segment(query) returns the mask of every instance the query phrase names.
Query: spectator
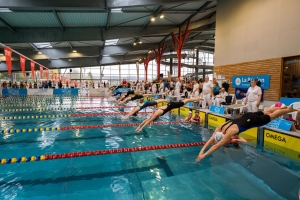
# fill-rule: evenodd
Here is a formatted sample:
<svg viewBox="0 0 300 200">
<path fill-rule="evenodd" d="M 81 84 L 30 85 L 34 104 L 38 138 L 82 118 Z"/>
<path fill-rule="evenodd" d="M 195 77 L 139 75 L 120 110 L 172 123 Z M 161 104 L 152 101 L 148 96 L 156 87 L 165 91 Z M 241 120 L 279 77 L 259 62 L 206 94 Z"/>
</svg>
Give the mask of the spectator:
<svg viewBox="0 0 300 200">
<path fill-rule="evenodd" d="M 222 84 L 222 86 L 225 90 L 228 94 L 229 85 L 227 81 L 225 79 Z"/>
<path fill-rule="evenodd" d="M 220 89 L 218 82 L 215 82 L 213 87 L 214 93 L 213 91 L 215 97 L 217 94 L 218 96 Z"/>
<path fill-rule="evenodd" d="M 219 94 L 215 96 L 215 98 L 213 102 L 214 105 L 216 106 L 220 106 L 221 103 L 226 101 L 225 100 L 226 96 L 228 96 L 228 93 L 224 90 L 226 89 L 222 87 Z"/>
</svg>

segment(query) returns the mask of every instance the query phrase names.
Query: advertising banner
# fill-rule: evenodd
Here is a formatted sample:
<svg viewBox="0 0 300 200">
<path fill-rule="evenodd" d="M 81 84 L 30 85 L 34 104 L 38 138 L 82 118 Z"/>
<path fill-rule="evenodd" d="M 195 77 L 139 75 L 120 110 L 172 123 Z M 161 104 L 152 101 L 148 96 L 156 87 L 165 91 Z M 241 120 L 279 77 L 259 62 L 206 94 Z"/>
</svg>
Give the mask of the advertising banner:
<svg viewBox="0 0 300 200">
<path fill-rule="evenodd" d="M 300 143 L 300 138 L 295 137 L 277 132 L 266 129 L 264 129 L 264 144 L 266 144 L 266 142 L 274 144 L 285 148 L 290 149 L 294 151 L 300 152 L 300 148 L 299 141 Z"/>
<path fill-rule="evenodd" d="M 216 115 L 208 114 L 208 129 L 214 129 L 219 126 L 226 122 L 226 118 L 217 116 Z"/>
<path fill-rule="evenodd" d="M 28 89 L 27 91 L 27 95 L 53 95 L 53 89 Z"/>
<path fill-rule="evenodd" d="M 270 127 L 283 130 L 288 131 L 290 131 L 291 128 L 293 123 L 294 122 L 290 121 L 282 119 L 277 118 L 273 120 L 264 126 L 269 127 Z"/>
<path fill-rule="evenodd" d="M 2 89 L 2 95 L 27 95 L 27 89 Z"/>
<path fill-rule="evenodd" d="M 250 81 L 254 79 L 258 79 L 261 83 L 261 88 L 264 89 L 270 89 L 270 75 L 248 75 L 246 76 L 233 76 L 232 79 L 232 87 L 235 88 L 249 88 L 250 86 Z"/>
<path fill-rule="evenodd" d="M 54 89 L 53 92 L 54 95 L 78 95 L 78 88 L 66 88 L 62 89 Z"/>
<path fill-rule="evenodd" d="M 210 106 L 210 107 L 209 111 L 212 112 L 220 114 L 224 114 L 225 112 L 225 108 L 224 107 L 216 106 Z"/>
</svg>

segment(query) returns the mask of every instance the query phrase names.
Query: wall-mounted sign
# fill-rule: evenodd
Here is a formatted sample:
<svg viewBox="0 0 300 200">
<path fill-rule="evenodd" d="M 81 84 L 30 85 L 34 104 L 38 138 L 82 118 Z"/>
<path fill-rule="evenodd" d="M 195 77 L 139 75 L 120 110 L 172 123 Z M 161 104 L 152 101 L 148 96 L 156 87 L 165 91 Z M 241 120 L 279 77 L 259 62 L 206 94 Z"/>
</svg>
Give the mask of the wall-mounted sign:
<svg viewBox="0 0 300 200">
<path fill-rule="evenodd" d="M 264 89 L 270 89 L 270 75 L 248 75 L 246 76 L 233 76 L 232 79 L 232 87 L 235 88 L 249 88 L 250 86 L 250 81 L 254 79 L 258 79 L 261 83 L 261 88 Z"/>
</svg>

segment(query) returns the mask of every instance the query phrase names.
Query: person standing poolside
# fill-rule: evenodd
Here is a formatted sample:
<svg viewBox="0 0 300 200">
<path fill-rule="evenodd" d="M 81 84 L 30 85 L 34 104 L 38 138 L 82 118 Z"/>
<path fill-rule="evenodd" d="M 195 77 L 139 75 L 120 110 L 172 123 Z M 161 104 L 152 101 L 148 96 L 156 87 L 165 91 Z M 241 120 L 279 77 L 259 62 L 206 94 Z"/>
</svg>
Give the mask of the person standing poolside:
<svg viewBox="0 0 300 200">
<path fill-rule="evenodd" d="M 207 156 L 213 153 L 218 149 L 225 144 L 230 140 L 234 142 L 246 142 L 248 141 L 239 136 L 237 139 L 232 139 L 233 137 L 238 135 L 243 132 L 254 127 L 258 127 L 263 126 L 267 124 L 271 121 L 281 116 L 290 112 L 296 111 L 298 110 L 291 107 L 282 107 L 280 108 L 274 107 L 262 112 L 261 111 L 253 113 L 247 113 L 238 118 L 230 120 L 218 127 L 217 127 L 215 131 L 211 137 L 206 143 L 201 150 L 199 154 L 196 159 L 196 162 L 199 162 Z M 218 142 L 210 148 L 207 152 L 205 152 L 206 148 L 214 142 L 214 141 Z"/>
<path fill-rule="evenodd" d="M 212 102 L 213 88 L 213 84 L 210 80 L 209 82 L 209 78 L 207 75 L 205 78 L 205 82 L 203 84 L 202 95 L 204 100 L 202 102 L 202 107 L 203 109 L 207 107 L 206 106 L 207 103 L 210 108 Z"/>
<path fill-rule="evenodd" d="M 246 96 L 245 105 L 248 101 L 248 112 L 257 112 L 260 104 L 262 93 L 262 91 L 260 87 L 255 84 L 258 82 L 258 79 L 253 79 L 255 80 L 251 80 L 251 86 L 248 90 Z"/>
</svg>

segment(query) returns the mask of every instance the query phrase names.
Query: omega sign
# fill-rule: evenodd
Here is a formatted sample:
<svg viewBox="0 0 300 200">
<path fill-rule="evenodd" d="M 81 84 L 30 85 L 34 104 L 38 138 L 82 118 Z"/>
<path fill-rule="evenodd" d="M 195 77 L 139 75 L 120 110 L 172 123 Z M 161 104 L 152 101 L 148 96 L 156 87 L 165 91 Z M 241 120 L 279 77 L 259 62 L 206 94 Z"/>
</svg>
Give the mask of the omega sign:
<svg viewBox="0 0 300 200">
<path fill-rule="evenodd" d="M 213 121 L 216 121 L 217 123 L 218 119 L 217 118 L 213 116 L 209 116 L 209 119 Z"/>
<path fill-rule="evenodd" d="M 276 134 L 266 133 L 266 137 L 270 138 L 271 139 L 286 143 L 286 142 L 285 138 L 277 135 Z"/>
</svg>

